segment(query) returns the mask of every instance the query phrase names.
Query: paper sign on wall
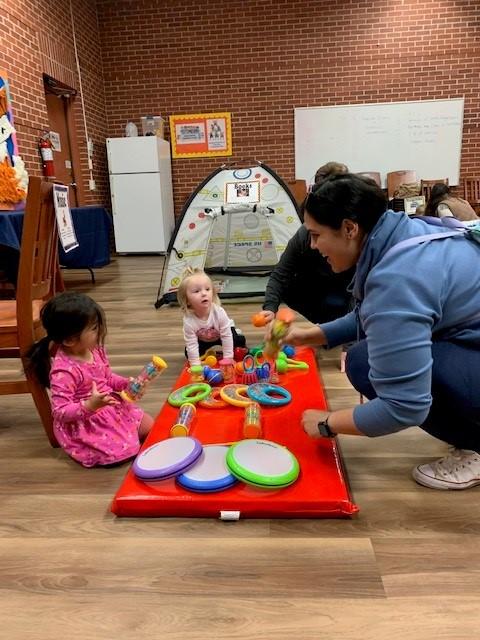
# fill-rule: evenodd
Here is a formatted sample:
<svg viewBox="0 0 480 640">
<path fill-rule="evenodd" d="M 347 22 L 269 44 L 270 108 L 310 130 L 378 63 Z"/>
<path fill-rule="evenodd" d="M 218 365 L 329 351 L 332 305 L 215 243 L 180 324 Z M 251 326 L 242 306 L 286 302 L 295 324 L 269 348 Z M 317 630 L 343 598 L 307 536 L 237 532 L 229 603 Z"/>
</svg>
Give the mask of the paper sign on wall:
<svg viewBox="0 0 480 640">
<path fill-rule="evenodd" d="M 173 158 L 191 158 L 215 156 L 232 156 L 231 123 L 231 113 L 209 113 L 207 114 L 194 114 L 174 115 L 170 116 L 170 128 Z"/>
<path fill-rule="evenodd" d="M 79 246 L 73 224 L 68 199 L 68 187 L 56 184 L 53 185 L 53 194 L 59 237 L 63 248 L 66 253 Z"/>
</svg>

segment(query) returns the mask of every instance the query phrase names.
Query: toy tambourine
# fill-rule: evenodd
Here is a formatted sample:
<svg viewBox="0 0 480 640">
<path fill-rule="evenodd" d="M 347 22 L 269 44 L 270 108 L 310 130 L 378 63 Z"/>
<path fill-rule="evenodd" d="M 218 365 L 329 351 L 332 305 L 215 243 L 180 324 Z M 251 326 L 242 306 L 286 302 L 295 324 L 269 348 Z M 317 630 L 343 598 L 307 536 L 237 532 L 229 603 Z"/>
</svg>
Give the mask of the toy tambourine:
<svg viewBox="0 0 480 640">
<path fill-rule="evenodd" d="M 248 387 L 247 392 L 248 396 L 254 401 L 262 405 L 281 406 L 288 404 L 291 400 L 291 393 L 286 389 L 280 386 L 263 382 L 258 382 L 260 383 L 253 384 Z"/>
<path fill-rule="evenodd" d="M 233 486 L 237 481 L 236 477 L 231 473 L 226 464 L 226 457 L 229 447 L 224 445 L 206 445 L 203 449 L 203 453 L 194 465 L 176 478 L 177 483 L 184 488 L 191 491 L 203 493 L 221 491 Z"/>
<path fill-rule="evenodd" d="M 188 403 L 194 404 L 206 398 L 212 390 L 210 384 L 198 382 L 198 383 L 188 384 L 173 391 L 168 397 L 168 401 L 172 406 L 179 407 L 183 404 Z"/>
<path fill-rule="evenodd" d="M 140 479 L 146 481 L 163 480 L 183 473 L 195 463 L 202 453 L 203 448 L 200 442 L 196 439 L 189 436 L 179 438 L 170 438 L 159 442 L 147 448 L 138 455 L 132 466 L 133 473 Z"/>
<path fill-rule="evenodd" d="M 300 470 L 298 461 L 288 449 L 276 443 L 261 439 L 254 440 L 244 440 L 231 446 L 227 454 L 226 460 L 228 468 L 238 479 L 248 484 L 265 489 L 277 489 L 287 487 L 296 481 Z"/>
</svg>

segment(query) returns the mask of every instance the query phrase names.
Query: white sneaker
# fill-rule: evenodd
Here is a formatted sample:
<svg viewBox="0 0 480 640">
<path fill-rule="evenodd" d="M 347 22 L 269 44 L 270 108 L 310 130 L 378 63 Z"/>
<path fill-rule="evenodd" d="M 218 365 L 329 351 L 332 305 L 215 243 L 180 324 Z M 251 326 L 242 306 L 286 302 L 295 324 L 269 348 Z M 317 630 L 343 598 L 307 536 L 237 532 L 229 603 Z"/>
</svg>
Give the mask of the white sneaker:
<svg viewBox="0 0 480 640">
<path fill-rule="evenodd" d="M 430 488 L 446 490 L 450 489 L 457 490 L 467 489 L 476 485 L 480 485 L 480 454 L 475 451 L 452 448 L 449 454 L 445 457 L 429 464 L 420 465 L 414 468 L 412 473 L 414 480 L 420 484 Z"/>
</svg>

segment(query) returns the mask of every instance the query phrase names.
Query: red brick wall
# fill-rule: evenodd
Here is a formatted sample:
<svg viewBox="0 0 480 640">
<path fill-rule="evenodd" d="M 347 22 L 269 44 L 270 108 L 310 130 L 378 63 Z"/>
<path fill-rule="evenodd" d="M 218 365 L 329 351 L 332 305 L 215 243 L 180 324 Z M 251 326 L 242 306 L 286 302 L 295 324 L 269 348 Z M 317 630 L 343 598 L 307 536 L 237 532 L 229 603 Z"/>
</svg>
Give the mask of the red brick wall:
<svg viewBox="0 0 480 640">
<path fill-rule="evenodd" d="M 74 53 L 72 24 L 69 0 L 0 0 L 0 65 L 8 74 L 14 119 L 20 154 L 26 164 L 27 171 L 32 175 L 41 175 L 41 165 L 37 144 L 38 138 L 42 131 L 49 128 L 42 77 L 44 72 L 78 91 L 74 106 L 78 143 L 81 159 L 81 175 L 85 192 L 84 204 L 109 203 L 105 155 L 106 119 L 100 44 L 98 33 L 95 0 L 74 0 L 72 4 L 77 46 L 80 63 L 88 134 L 94 141 L 94 162 L 93 177 L 96 182 L 96 191 L 88 191 L 89 172 L 87 157 L 86 139 L 81 100 L 80 85 Z"/>
<path fill-rule="evenodd" d="M 480 3 L 476 0 L 402 0 L 343 0 L 337 3 L 314 0 L 194 0 L 97 0 L 103 55 L 108 136 L 122 136 L 127 119 L 133 119 L 140 128 L 140 116 L 148 114 L 162 115 L 229 110 L 232 114 L 234 159 L 258 158 L 270 165 L 286 180 L 294 179 L 293 107 L 374 102 L 465 97 L 464 133 L 461 175 L 480 175 L 479 93 L 480 61 L 479 55 Z M 174 190 L 177 215 L 193 188 L 225 159 L 173 160 Z"/>
<path fill-rule="evenodd" d="M 89 175 L 80 97 L 75 105 L 86 203 L 109 201 L 105 155 L 105 136 L 122 136 L 127 119 L 133 119 L 140 128 L 140 115 L 222 111 L 232 112 L 234 157 L 173 161 L 174 189 L 177 215 L 192 189 L 223 161 L 260 158 L 287 180 L 294 178 L 293 107 L 389 101 L 465 97 L 464 133 L 461 175 L 480 175 L 479 91 L 480 59 L 478 55 L 480 18 L 479 0 L 405 0 L 401 3 L 388 0 L 343 0 L 337 3 L 314 0 L 168 0 L 73 0 L 72 5 L 81 70 L 87 128 L 95 143 L 93 176 L 98 190 L 87 191 Z M 48 124 L 42 84 L 42 71 L 80 90 L 73 48 L 69 0 L 0 0 L 0 66 L 8 71 L 20 151 L 31 174 L 41 173 L 36 138 Z"/>
</svg>

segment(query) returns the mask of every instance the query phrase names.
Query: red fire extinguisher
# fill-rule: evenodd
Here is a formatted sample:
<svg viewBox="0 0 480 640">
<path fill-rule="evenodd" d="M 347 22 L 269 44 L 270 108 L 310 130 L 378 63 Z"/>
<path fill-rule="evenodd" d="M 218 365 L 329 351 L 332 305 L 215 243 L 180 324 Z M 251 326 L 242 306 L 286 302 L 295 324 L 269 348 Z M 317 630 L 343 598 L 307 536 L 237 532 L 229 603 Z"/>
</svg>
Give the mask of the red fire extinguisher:
<svg viewBox="0 0 480 640">
<path fill-rule="evenodd" d="M 38 145 L 41 153 L 43 173 L 46 178 L 55 177 L 55 171 L 53 157 L 53 146 L 47 131 L 40 137 Z"/>
</svg>

